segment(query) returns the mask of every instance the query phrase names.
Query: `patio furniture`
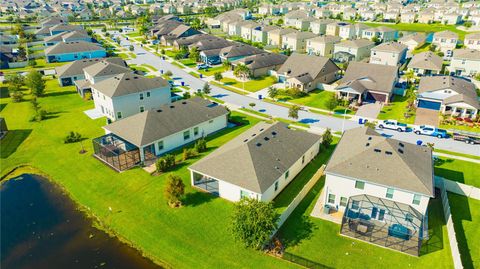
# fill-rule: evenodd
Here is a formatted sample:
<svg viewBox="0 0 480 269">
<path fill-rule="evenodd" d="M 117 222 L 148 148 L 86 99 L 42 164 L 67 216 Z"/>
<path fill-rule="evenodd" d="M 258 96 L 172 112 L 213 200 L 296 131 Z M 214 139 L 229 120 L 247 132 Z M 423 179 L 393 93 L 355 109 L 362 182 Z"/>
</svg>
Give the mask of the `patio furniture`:
<svg viewBox="0 0 480 269">
<path fill-rule="evenodd" d="M 401 239 L 408 240 L 410 239 L 411 235 L 411 230 L 406 227 L 400 224 L 392 224 L 388 229 L 388 235 L 394 237 Z"/>
</svg>

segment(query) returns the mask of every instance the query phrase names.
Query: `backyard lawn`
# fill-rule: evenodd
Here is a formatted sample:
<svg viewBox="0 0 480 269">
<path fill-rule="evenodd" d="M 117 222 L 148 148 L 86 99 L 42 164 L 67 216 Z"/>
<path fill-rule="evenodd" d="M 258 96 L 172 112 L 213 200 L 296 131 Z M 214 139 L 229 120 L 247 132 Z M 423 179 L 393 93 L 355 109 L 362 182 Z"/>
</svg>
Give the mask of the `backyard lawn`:
<svg viewBox="0 0 480 269">
<path fill-rule="evenodd" d="M 53 68 L 67 64 L 69 62 L 62 62 L 48 63 L 43 59 L 36 59 L 36 65 L 37 66 L 33 67 L 28 66 L 20 68 L 16 68 L 2 69 L 2 70 L 5 74 L 27 72 L 33 70 L 54 69 Z"/>
<path fill-rule="evenodd" d="M 194 67 L 196 66 L 196 62 L 190 59 L 182 59 L 178 61 L 180 62 L 184 65 L 190 67 Z"/>
<path fill-rule="evenodd" d="M 438 159 L 435 163 L 435 175 L 451 180 L 466 184 L 475 186 L 480 188 L 480 173 L 479 164 L 471 162 L 443 157 L 438 157 Z"/>
<path fill-rule="evenodd" d="M 234 86 L 238 88 L 245 89 L 246 91 L 255 92 L 268 87 L 271 86 L 277 82 L 276 78 L 272 76 L 266 76 L 258 78 L 254 79 L 250 79 L 244 83 L 235 79 L 231 78 L 224 78 L 220 81 L 222 82 L 226 85 L 230 86 Z"/>
<path fill-rule="evenodd" d="M 9 98 L 0 98 L 1 109 L 0 116 L 5 118 L 10 130 L 6 137 L 1 140 L 1 176 L 5 175 L 16 166 L 26 164 L 34 166 L 50 177 L 54 182 L 59 183 L 86 212 L 98 218 L 100 227 L 104 227 L 139 249 L 152 259 L 173 268 L 244 268 L 253 263 L 260 268 L 297 268 L 292 264 L 266 255 L 260 252 L 246 249 L 233 239 L 228 227 L 233 204 L 227 201 L 196 190 L 191 187 L 187 167 L 199 158 L 189 160 L 176 167 L 172 172 L 180 176 L 186 185 L 185 205 L 181 208 L 173 209 L 167 205 L 164 196 L 166 174 L 151 176 L 139 168 L 117 173 L 93 157 L 91 139 L 105 134 L 101 127 L 106 123 L 104 117 L 93 121 L 82 112 L 93 108 L 93 101 L 83 101 L 76 93 L 74 87 L 59 88 L 56 80 L 49 80 L 45 96 L 38 99 L 40 105 L 49 112 L 48 119 L 41 122 L 29 122 L 33 113 L 30 102 L 11 103 Z M 232 117 L 244 122 L 243 126 L 228 129 L 209 138 L 207 154 L 246 130 L 258 120 L 232 111 Z M 64 144 L 63 139 L 69 131 L 76 131 L 86 138 L 82 143 L 88 153 L 79 155 L 81 147 L 80 143 Z"/>
<path fill-rule="evenodd" d="M 460 195 L 449 193 L 448 196 L 451 208 L 453 221 L 462 261 L 463 266 L 467 269 L 480 268 L 480 234 L 479 230 L 480 224 L 480 201 Z"/>
<path fill-rule="evenodd" d="M 395 95 L 393 101 L 387 105 L 384 105 L 378 116 L 378 120 L 385 120 L 389 119 L 396 120 L 403 123 L 412 124 L 415 122 L 415 115 L 413 111 L 411 113 L 409 118 L 405 118 L 405 113 L 407 113 L 407 109 L 408 103 L 407 97 Z"/>
<path fill-rule="evenodd" d="M 456 27 L 456 25 L 446 25 L 438 23 L 431 24 L 417 23 L 399 23 L 395 24 L 389 23 L 377 23 L 365 22 L 365 24 L 373 27 L 380 26 L 386 26 L 399 31 L 420 32 L 430 33 L 431 32 L 437 32 L 447 30 L 454 32 L 458 34 L 460 40 L 463 40 L 466 33 L 465 31 L 459 30 Z"/>
<path fill-rule="evenodd" d="M 208 70 L 202 69 L 197 71 L 201 73 L 205 76 L 212 76 L 217 72 L 221 72 L 221 73 L 226 70 L 225 69 L 224 67 L 220 65 L 221 66 L 217 66 L 206 69 Z"/>
<path fill-rule="evenodd" d="M 279 235 L 286 248 L 286 252 L 294 254 L 315 262 L 334 268 L 449 268 L 453 267 L 441 202 L 439 199 L 431 201 L 429 213 L 429 231 L 430 237 L 429 241 L 424 243 L 422 247 L 420 257 L 414 257 L 346 237 L 339 235 L 340 225 L 324 220 L 311 217 L 310 214 L 319 196 L 324 184 L 323 179 L 314 186 L 312 190 L 304 199 L 279 231 Z"/>
</svg>

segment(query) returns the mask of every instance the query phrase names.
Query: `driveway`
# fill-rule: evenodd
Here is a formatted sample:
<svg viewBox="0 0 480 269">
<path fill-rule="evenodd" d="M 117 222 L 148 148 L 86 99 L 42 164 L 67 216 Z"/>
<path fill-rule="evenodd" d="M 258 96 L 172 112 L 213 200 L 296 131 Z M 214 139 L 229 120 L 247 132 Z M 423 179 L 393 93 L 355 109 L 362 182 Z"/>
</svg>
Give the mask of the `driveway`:
<svg viewBox="0 0 480 269">
<path fill-rule="evenodd" d="M 439 111 L 437 110 L 421 108 L 417 108 L 416 112 L 415 125 L 432 125 L 438 127 L 439 123 Z"/>
<path fill-rule="evenodd" d="M 359 108 L 356 113 L 356 116 L 364 118 L 375 119 L 376 119 L 381 110 L 382 106 L 382 104 L 378 102 L 376 103 L 372 103 L 364 104 L 361 106 Z"/>
</svg>

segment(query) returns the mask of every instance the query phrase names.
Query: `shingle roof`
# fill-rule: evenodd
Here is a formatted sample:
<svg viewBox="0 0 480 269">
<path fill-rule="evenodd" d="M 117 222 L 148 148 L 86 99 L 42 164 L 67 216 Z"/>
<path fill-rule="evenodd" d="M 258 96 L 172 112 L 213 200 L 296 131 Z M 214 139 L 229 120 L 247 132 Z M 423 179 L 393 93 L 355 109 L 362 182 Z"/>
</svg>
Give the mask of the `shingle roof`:
<svg viewBox="0 0 480 269">
<path fill-rule="evenodd" d="M 330 59 L 326 57 L 312 56 L 303 54 L 293 53 L 286 61 L 282 66 L 276 73 L 282 74 L 286 73 L 288 77 L 297 77 L 300 81 L 308 80 L 307 73 L 309 76 L 311 81 L 318 77 L 316 76 L 333 73 L 340 70 L 336 64 Z M 303 79 L 300 77 L 304 77 Z"/>
<path fill-rule="evenodd" d="M 264 51 L 255 47 L 249 45 L 237 43 L 238 44 L 233 44 L 232 46 L 226 47 L 221 49 L 219 53 L 221 57 L 232 58 L 230 57 L 246 56 L 258 54 L 263 53 Z"/>
<path fill-rule="evenodd" d="M 442 71 L 443 61 L 442 57 L 441 57 L 430 51 L 425 51 L 427 52 L 422 52 L 415 55 L 412 58 L 408 65 L 408 68 L 415 68 L 429 70 Z"/>
<path fill-rule="evenodd" d="M 408 35 L 403 37 L 398 41 L 401 42 L 407 42 L 412 40 L 418 43 L 422 43 L 425 42 L 426 38 L 426 35 L 422 33 L 416 33 L 414 34 Z"/>
<path fill-rule="evenodd" d="M 105 95 L 109 97 L 113 97 L 122 96 L 134 93 L 136 93 L 159 88 L 169 87 L 171 85 L 164 79 L 159 77 L 151 78 L 144 77 L 136 74 L 128 73 L 123 73 L 96 83 L 93 86 L 94 89 L 99 91 Z"/>
<path fill-rule="evenodd" d="M 407 49 L 407 46 L 397 42 L 385 42 L 387 43 L 383 43 L 377 46 L 372 48 L 372 51 L 376 51 L 391 52 L 395 52 L 399 53 Z"/>
<path fill-rule="evenodd" d="M 357 81 L 361 83 L 364 89 L 372 90 L 373 91 L 390 93 L 393 89 L 394 83 L 398 75 L 398 68 L 395 66 L 357 62 L 350 62 L 348 66 L 344 76 L 339 82 L 340 85 L 336 88 L 343 88 L 341 87 L 351 86 L 353 82 Z"/>
<path fill-rule="evenodd" d="M 96 51 L 101 51 L 99 50 L 105 51 L 105 50 L 101 45 L 94 43 L 82 41 L 76 41 L 72 42 L 60 42 L 52 46 L 48 47 L 44 50 L 46 55 L 51 54 L 61 54 L 77 52 Z"/>
<path fill-rule="evenodd" d="M 54 35 L 45 37 L 44 40 L 45 42 L 56 41 L 63 41 L 64 39 L 73 38 L 85 38 L 89 37 L 87 33 L 86 32 L 82 30 L 77 30 L 79 31 L 63 32 L 59 33 Z"/>
<path fill-rule="evenodd" d="M 443 31 L 442 31 L 434 33 L 434 38 L 438 38 L 436 37 L 443 38 L 457 38 L 458 40 L 458 34 L 455 33 L 451 31 L 447 30 Z"/>
<path fill-rule="evenodd" d="M 480 60 L 480 51 L 471 49 L 455 49 L 453 52 L 453 58 L 468 59 L 476 60 Z"/>
<path fill-rule="evenodd" d="M 284 55 L 280 54 L 270 53 L 261 53 L 263 54 L 259 54 L 250 56 L 243 58 L 238 61 L 244 64 L 250 69 L 255 69 L 274 66 L 283 64 L 287 59 L 288 57 Z"/>
<path fill-rule="evenodd" d="M 159 140 L 170 135 L 174 134 L 223 115 L 227 115 L 228 111 L 222 106 L 216 105 L 209 101 L 198 97 L 179 101 L 161 106 L 159 108 L 146 111 L 114 122 L 104 127 L 107 130 L 135 145 L 139 147 L 150 144 L 155 141 Z"/>
<path fill-rule="evenodd" d="M 111 58 L 103 58 L 85 59 L 74 61 L 61 66 L 55 68 L 57 76 L 61 77 L 64 76 L 68 76 L 79 75 L 83 74 L 83 70 L 87 67 L 103 61 L 110 63 L 113 63 L 122 66 L 126 67 L 126 64 L 124 60 L 118 57 L 115 57 Z"/>
<path fill-rule="evenodd" d="M 272 124 L 262 122 L 243 133 L 188 168 L 198 172 L 235 185 L 257 193 L 263 193 L 314 145 L 320 141 L 320 136 L 303 131 L 288 129 L 286 124 L 280 122 Z"/>
<path fill-rule="evenodd" d="M 333 43 L 337 43 L 341 41 L 341 38 L 338 36 L 333 36 L 325 35 L 323 36 L 319 36 L 312 38 L 308 39 L 309 42 L 320 43 L 324 44 Z"/>
<path fill-rule="evenodd" d="M 418 91 L 419 94 L 427 92 L 435 91 L 445 89 L 450 89 L 458 93 L 458 96 L 453 96 L 444 100 L 446 104 L 449 104 L 457 102 L 464 102 L 476 108 L 480 108 L 480 106 L 474 84 L 464 79 L 451 76 L 429 76 L 427 77 L 422 77 L 419 84 Z"/>
<path fill-rule="evenodd" d="M 131 73 L 132 71 L 131 69 L 124 65 L 120 65 L 106 61 L 103 61 L 99 62 L 84 68 L 84 72 L 86 72 L 89 76 L 94 77 L 101 76 L 114 75 L 126 73 Z"/>
<path fill-rule="evenodd" d="M 361 127 L 346 131 L 343 135 L 328 163 L 325 172 L 328 173 L 356 179 L 426 195 L 432 197 L 434 196 L 433 171 L 433 165 L 432 150 L 427 147 L 419 146 L 394 139 L 385 137 L 373 130 L 365 127 Z"/>
<path fill-rule="evenodd" d="M 367 39 L 357 39 L 355 40 L 346 40 L 337 44 L 336 46 L 354 48 L 359 48 L 374 45 L 375 43 Z"/>
</svg>

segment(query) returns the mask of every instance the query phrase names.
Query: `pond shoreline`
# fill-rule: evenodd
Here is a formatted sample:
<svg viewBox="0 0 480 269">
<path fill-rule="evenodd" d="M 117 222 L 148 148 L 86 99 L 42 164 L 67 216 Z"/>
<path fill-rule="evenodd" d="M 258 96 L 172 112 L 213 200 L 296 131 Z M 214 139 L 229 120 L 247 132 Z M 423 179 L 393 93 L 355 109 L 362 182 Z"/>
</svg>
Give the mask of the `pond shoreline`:
<svg viewBox="0 0 480 269">
<path fill-rule="evenodd" d="M 172 268 L 169 264 L 145 253 L 145 252 L 141 247 L 136 245 L 132 242 L 117 233 L 107 225 L 87 207 L 78 202 L 65 187 L 55 180 L 49 175 L 45 173 L 41 170 L 29 164 L 22 164 L 16 166 L 0 177 L 0 186 L 9 180 L 25 174 L 37 175 L 47 180 L 54 185 L 72 201 L 75 205 L 75 209 L 80 212 L 88 219 L 92 221 L 92 226 L 104 232 L 109 236 L 116 239 L 127 246 L 135 250 L 143 257 L 149 260 L 155 264 L 163 268 Z"/>
</svg>

